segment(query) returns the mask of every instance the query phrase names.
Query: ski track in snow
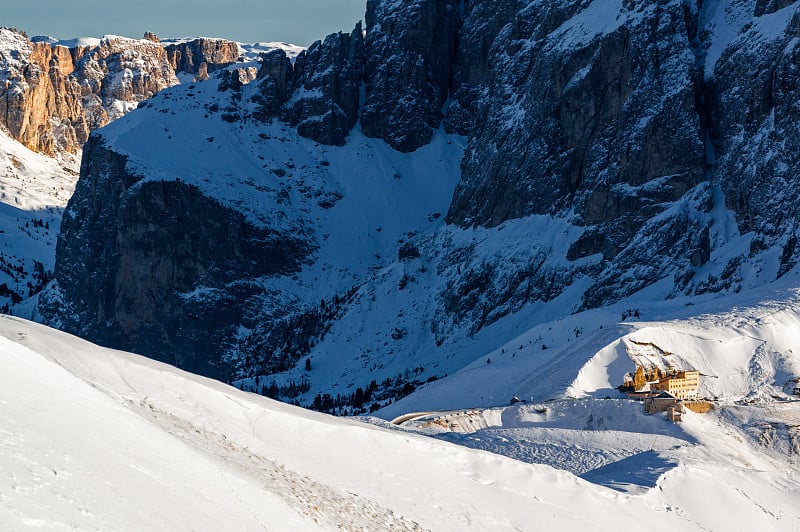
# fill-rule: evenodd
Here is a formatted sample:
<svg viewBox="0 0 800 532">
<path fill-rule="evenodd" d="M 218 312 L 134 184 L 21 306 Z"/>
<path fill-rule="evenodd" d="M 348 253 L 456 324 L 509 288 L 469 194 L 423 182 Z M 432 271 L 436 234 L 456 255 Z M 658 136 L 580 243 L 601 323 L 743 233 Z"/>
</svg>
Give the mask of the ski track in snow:
<svg viewBox="0 0 800 532">
<path fill-rule="evenodd" d="M 276 461 L 253 452 L 247 446 L 241 447 L 220 434 L 208 431 L 158 408 L 144 399 L 137 401 L 125 399 L 127 406 L 180 440 L 220 462 L 220 476 L 226 481 L 226 469 L 233 468 L 261 482 L 265 489 L 277 494 L 291 506 L 318 523 L 329 524 L 341 530 L 362 531 L 367 532 L 377 527 L 383 530 L 412 531 L 426 530 L 417 523 L 404 518 L 368 499 L 338 490 L 290 470 Z M 254 440 L 258 422 L 266 411 L 262 409 L 251 424 Z M 236 496 L 236 489 L 228 483 L 232 493 Z M 275 529 L 262 523 L 264 530 Z M 246 508 L 248 503 L 241 501 Z"/>
</svg>

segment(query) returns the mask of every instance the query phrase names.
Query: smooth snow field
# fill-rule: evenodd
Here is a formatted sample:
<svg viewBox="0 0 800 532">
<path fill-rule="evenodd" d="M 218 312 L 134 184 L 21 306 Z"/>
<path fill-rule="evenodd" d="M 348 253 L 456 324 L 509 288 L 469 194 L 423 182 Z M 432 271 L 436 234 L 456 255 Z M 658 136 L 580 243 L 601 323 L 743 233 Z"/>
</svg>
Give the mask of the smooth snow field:
<svg viewBox="0 0 800 532">
<path fill-rule="evenodd" d="M 704 415 L 688 415 L 679 427 L 658 416 L 644 416 L 635 405 L 622 400 L 564 399 L 544 410 L 532 404 L 476 413 L 497 435 L 481 435 L 488 448 L 518 449 L 520 461 L 383 425 L 323 415 L 278 403 L 138 356 L 101 348 L 63 333 L 18 318 L 4 316 L 0 318 L 0 524 L 2 530 L 560 530 L 616 530 L 634 523 L 650 530 L 796 530 L 800 523 L 800 487 L 796 449 L 767 453 L 744 429 L 781 418 L 797 432 L 797 403 L 788 402 L 761 408 L 732 407 Z M 524 463 L 538 453 L 548 465 Z M 587 413 L 593 412 L 594 426 L 586 426 Z M 784 441 L 778 429 L 772 441 Z"/>
</svg>

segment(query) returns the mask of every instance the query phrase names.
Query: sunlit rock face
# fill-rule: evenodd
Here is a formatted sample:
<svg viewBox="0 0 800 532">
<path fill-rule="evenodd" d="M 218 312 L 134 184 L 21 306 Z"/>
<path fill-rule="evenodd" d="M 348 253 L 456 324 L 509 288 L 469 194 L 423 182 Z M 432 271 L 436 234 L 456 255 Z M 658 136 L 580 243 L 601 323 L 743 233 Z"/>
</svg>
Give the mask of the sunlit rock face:
<svg viewBox="0 0 800 532">
<path fill-rule="evenodd" d="M 149 32 L 140 40 L 109 36 L 90 44 L 74 43 L 71 48 L 44 40 L 33 42 L 22 32 L 0 27 L 0 121 L 13 137 L 32 150 L 50 155 L 62 152 L 76 153 L 88 138 L 90 132 L 136 108 L 138 104 L 164 89 L 179 83 L 177 73 L 191 74 L 206 80 L 209 73 L 235 62 L 239 54 L 237 43 L 220 39 L 197 39 L 163 46 L 156 36 Z"/>
</svg>

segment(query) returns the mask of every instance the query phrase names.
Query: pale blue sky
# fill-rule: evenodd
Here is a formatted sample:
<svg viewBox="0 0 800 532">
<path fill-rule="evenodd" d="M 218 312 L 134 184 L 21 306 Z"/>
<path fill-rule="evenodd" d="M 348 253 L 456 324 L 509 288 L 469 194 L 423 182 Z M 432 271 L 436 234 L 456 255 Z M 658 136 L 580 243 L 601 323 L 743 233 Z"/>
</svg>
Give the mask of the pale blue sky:
<svg viewBox="0 0 800 532">
<path fill-rule="evenodd" d="M 140 38 L 146 31 L 152 31 L 160 37 L 189 37 L 200 36 L 223 37 L 242 42 L 271 41 L 283 41 L 305 46 L 335 31 L 350 31 L 358 20 L 363 19 L 367 0 L 125 0 L 0 0 L 0 26 L 16 27 L 27 32 L 29 36 L 48 35 L 61 39 L 84 36 L 99 37 L 106 33 Z"/>
</svg>

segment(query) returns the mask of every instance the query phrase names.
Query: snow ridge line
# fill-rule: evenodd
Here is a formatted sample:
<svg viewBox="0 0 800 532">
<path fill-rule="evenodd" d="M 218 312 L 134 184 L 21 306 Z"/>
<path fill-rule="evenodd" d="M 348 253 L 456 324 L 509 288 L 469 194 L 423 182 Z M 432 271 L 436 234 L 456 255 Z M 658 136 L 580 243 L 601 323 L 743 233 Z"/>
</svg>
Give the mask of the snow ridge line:
<svg viewBox="0 0 800 532">
<path fill-rule="evenodd" d="M 218 463 L 224 479 L 235 495 L 235 491 L 224 475 L 223 462 L 234 467 L 246 475 L 263 483 L 263 489 L 277 495 L 291 506 L 318 523 L 323 520 L 343 530 L 368 532 L 377 529 L 392 531 L 423 532 L 427 530 L 420 525 L 371 500 L 349 492 L 342 493 L 339 489 L 315 481 L 290 469 L 270 458 L 261 455 L 228 439 L 225 435 L 209 431 L 157 407 L 145 399 L 137 401 L 127 398 L 125 406 L 137 412 L 143 417 L 195 449 L 215 459 Z M 256 421 L 267 411 L 262 409 Z M 255 423 L 253 423 L 253 439 L 255 436 Z M 267 526 L 261 523 L 266 531 Z"/>
</svg>

